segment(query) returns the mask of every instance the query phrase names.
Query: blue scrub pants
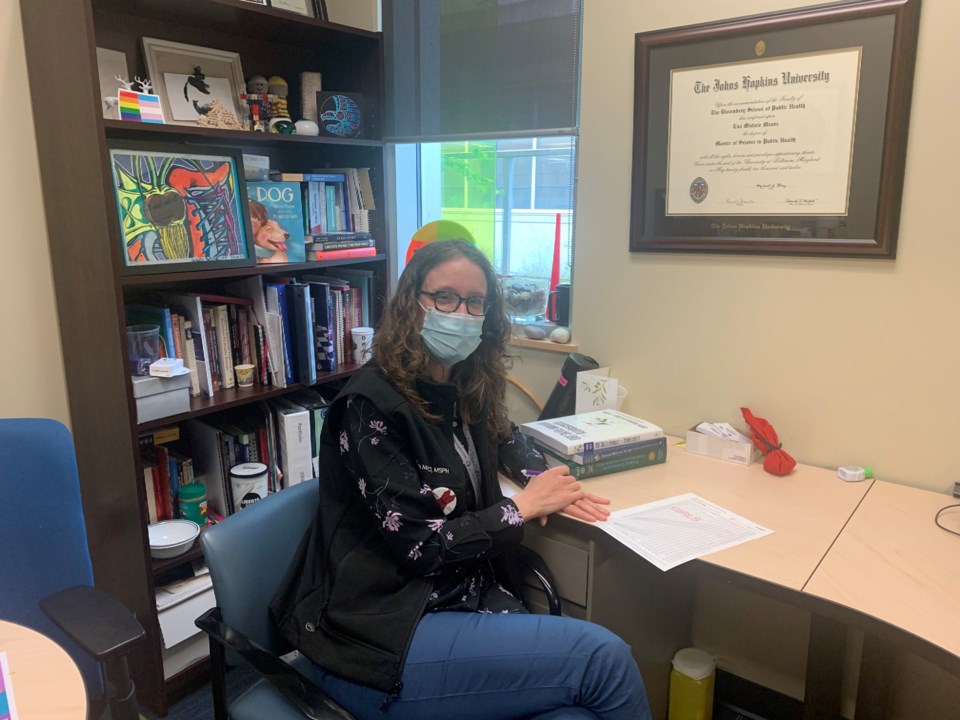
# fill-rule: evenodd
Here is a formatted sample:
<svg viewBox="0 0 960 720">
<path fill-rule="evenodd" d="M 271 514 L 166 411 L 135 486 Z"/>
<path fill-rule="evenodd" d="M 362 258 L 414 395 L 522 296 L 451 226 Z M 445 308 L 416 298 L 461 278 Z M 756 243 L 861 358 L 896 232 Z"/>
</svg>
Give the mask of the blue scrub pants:
<svg viewBox="0 0 960 720">
<path fill-rule="evenodd" d="M 510 720 L 535 717 L 539 720 L 649 720 L 651 716 L 642 679 L 628 645 L 615 634 L 593 623 L 562 617 L 528 614 L 491 614 L 460 612 L 438 612 L 425 615 L 415 632 L 402 676 L 403 688 L 397 697 L 383 708 L 386 693 L 352 683 L 315 668 L 318 684 L 360 720 Z"/>
</svg>

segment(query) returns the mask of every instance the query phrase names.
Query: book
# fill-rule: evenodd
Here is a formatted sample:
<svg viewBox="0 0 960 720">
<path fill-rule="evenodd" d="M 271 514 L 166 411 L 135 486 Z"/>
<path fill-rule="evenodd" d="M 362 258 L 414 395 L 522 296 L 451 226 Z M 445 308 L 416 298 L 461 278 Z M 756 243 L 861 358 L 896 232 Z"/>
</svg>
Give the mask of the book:
<svg viewBox="0 0 960 720">
<path fill-rule="evenodd" d="M 310 411 L 284 397 L 270 399 L 269 403 L 275 412 L 283 488 L 288 488 L 313 477 L 313 463 L 311 453 L 310 426 Z"/>
<path fill-rule="evenodd" d="M 520 428 L 523 433 L 531 437 L 542 445 L 568 456 L 597 449 L 654 439 L 663 435 L 661 428 L 649 422 L 615 410 L 608 409 L 551 419 L 534 421 L 522 424 Z"/>
<path fill-rule="evenodd" d="M 564 464 L 569 468 L 571 475 L 578 479 L 585 479 L 618 472 L 664 463 L 666 459 L 666 438 L 662 436 L 640 444 L 631 444 L 634 449 L 630 452 L 586 463 L 578 463 L 546 447 L 541 446 L 548 465 L 553 468 Z M 644 446 L 637 450 L 638 445 Z"/>
<path fill-rule="evenodd" d="M 642 451 L 651 444 L 656 443 L 659 438 L 648 440 L 632 443 L 595 449 L 581 453 L 576 453 L 571 456 L 565 456 L 565 458 L 573 462 L 583 465 L 619 456 L 628 455 L 638 451 Z"/>
<path fill-rule="evenodd" d="M 299 182 L 247 182 L 247 188 L 254 245 L 258 263 L 305 262 L 304 245 L 304 208 L 302 191 Z"/>
<path fill-rule="evenodd" d="M 291 301 L 290 305 L 297 372 L 296 376 L 299 382 L 305 385 L 313 385 L 317 379 L 316 351 L 314 311 L 310 285 L 301 283 L 292 282 L 287 286 Z"/>
<path fill-rule="evenodd" d="M 286 396 L 294 403 L 306 409 L 310 414 L 311 457 L 314 476 L 319 477 L 319 465 L 320 435 L 330 404 L 319 392 L 313 389 L 304 389 L 293 392 Z"/>
<path fill-rule="evenodd" d="M 269 333 L 277 336 L 275 343 L 279 341 L 277 348 L 282 360 L 284 370 L 283 375 L 285 382 L 283 387 L 294 382 L 293 350 L 289 309 L 286 288 L 286 284 L 279 282 L 264 283 L 265 299 L 267 311 L 279 318 L 279 323 L 268 324 L 268 329 L 280 325 L 281 333 Z"/>
<path fill-rule="evenodd" d="M 359 289 L 360 293 L 360 326 L 371 327 L 371 312 L 373 292 L 375 285 L 375 273 L 371 270 L 338 267 L 334 272 L 338 277 L 347 281 L 351 287 Z"/>
<path fill-rule="evenodd" d="M 317 261 L 349 259 L 375 256 L 377 253 L 377 247 L 361 247 L 336 250 L 311 250 L 307 259 L 310 261 Z"/>
<path fill-rule="evenodd" d="M 196 370 L 197 382 L 201 391 L 212 398 L 216 388 L 213 378 L 212 350 L 208 343 L 208 338 L 204 330 L 205 326 L 202 304 L 198 296 L 185 293 L 163 293 L 164 299 L 189 321 L 193 338 L 194 352 L 193 364 Z M 190 359 L 188 354 L 186 365 L 190 366 Z"/>
</svg>

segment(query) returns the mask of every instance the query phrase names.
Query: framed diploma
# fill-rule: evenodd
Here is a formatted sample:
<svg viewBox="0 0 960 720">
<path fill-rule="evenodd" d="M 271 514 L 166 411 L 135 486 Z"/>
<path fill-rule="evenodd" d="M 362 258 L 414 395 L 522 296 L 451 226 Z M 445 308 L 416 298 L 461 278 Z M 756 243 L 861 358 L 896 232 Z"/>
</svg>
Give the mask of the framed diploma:
<svg viewBox="0 0 960 720">
<path fill-rule="evenodd" d="M 636 35 L 634 133 L 630 251 L 701 252 L 894 258 L 896 251 L 920 0 L 870 0 L 832 4 Z"/>
</svg>

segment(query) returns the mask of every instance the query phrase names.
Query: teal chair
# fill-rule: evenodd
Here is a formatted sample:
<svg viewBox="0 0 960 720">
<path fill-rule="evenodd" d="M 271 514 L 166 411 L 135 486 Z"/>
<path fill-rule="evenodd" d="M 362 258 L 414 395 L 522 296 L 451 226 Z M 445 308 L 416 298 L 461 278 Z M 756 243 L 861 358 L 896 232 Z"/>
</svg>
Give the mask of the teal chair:
<svg viewBox="0 0 960 720">
<path fill-rule="evenodd" d="M 310 661 L 300 655 L 287 664 L 280 656 L 292 650 L 278 635 L 270 617 L 269 604 L 284 582 L 315 517 L 319 498 L 318 479 L 313 479 L 271 495 L 203 532 L 199 541 L 213 582 L 217 605 L 198 619 L 195 624 L 210 636 L 211 682 L 216 720 L 301 720 L 306 717 L 315 720 L 350 720 L 354 717 L 308 678 Z M 226 651 L 233 653 L 256 670 L 260 679 L 227 707 L 226 686 Z M 538 554 L 523 547 L 520 560 L 543 587 L 552 614 L 560 614 L 560 602 L 548 569 Z M 554 718 L 584 716 L 557 714 Z"/>
<path fill-rule="evenodd" d="M 81 670 L 88 698 L 88 717 L 93 719 L 136 720 L 139 716 L 134 685 L 129 676 L 126 654 L 146 636 L 143 629 L 132 613 L 109 595 L 93 587 L 93 577 L 81 501 L 77 466 L 72 438 L 65 425 L 50 419 L 0 419 L 0 546 L 4 555 L 0 567 L 0 618 L 34 629 L 52 639 L 66 649 Z"/>
</svg>

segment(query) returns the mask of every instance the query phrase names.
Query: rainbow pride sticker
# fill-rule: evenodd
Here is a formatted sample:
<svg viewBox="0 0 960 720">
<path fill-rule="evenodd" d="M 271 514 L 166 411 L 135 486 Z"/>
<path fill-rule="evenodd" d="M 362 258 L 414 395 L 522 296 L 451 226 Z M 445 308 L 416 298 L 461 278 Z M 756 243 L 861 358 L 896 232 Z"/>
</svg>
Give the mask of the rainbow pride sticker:
<svg viewBox="0 0 960 720">
<path fill-rule="evenodd" d="M 158 95 L 141 93 L 131 90 L 119 89 L 118 93 L 120 120 L 160 124 L 165 123 Z"/>
</svg>

